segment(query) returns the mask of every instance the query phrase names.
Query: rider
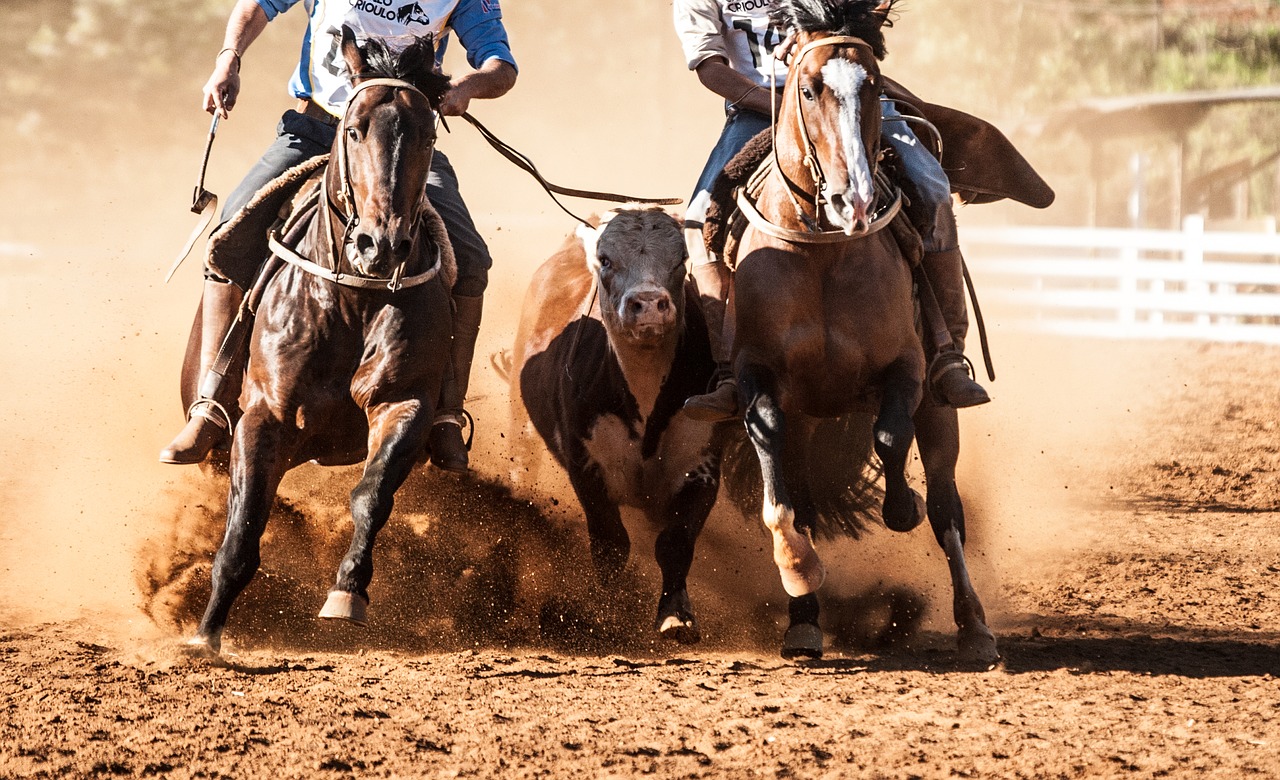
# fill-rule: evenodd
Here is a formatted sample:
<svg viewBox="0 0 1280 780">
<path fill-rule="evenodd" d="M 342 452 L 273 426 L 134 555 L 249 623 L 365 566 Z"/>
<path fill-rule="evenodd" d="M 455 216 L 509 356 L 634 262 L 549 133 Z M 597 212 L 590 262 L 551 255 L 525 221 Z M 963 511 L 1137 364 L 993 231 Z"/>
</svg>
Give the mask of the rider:
<svg viewBox="0 0 1280 780">
<path fill-rule="evenodd" d="M 394 9 L 384 2 L 303 2 L 310 19 L 303 40 L 301 60 L 288 86 L 297 107 L 285 112 L 277 128 L 277 138 L 226 201 L 220 218 L 225 222 L 250 201 L 257 190 L 293 166 L 330 151 L 349 88 L 349 78 L 339 50 L 342 26 L 350 26 L 361 40 L 376 36 L 393 48 L 403 48 L 417 36 L 434 35 L 439 69 L 451 30 L 457 34 L 472 70 L 453 79 L 439 111 L 446 116 L 461 116 L 472 100 L 498 98 L 512 88 L 518 75 L 497 0 L 404 0 Z M 444 152 L 435 150 L 427 186 L 428 198 L 443 220 L 457 259 L 458 277 L 453 289 L 453 379 L 446 382 L 428 440 L 434 465 L 453 471 L 467 471 L 468 453 L 462 437 L 463 406 L 492 258 L 460 195 L 457 177 Z M 234 371 L 220 389 L 216 373 L 209 372 L 245 292 L 206 267 L 203 293 L 201 377 L 200 396 L 190 411 L 187 425 L 160 455 L 161 462 L 180 464 L 197 463 L 229 435 L 231 423 L 222 409 L 238 395 Z M 296 4 L 299 0 L 238 0 L 227 22 L 223 47 L 216 56 L 213 72 L 203 89 L 203 108 L 224 118 L 233 110 L 239 93 L 242 56 L 270 21 Z"/>
<path fill-rule="evenodd" d="M 769 92 L 785 82 L 787 64 L 772 55 L 785 36 L 770 23 L 771 0 L 673 0 L 674 22 L 690 69 L 695 71 L 702 85 L 726 100 L 727 122 L 699 178 L 685 216 L 685 237 L 692 264 L 692 270 L 711 335 L 713 354 L 717 362 L 717 387 L 710 393 L 690 398 L 684 406 L 689 415 L 702 420 L 720 420 L 738 416 L 737 386 L 730 368 L 731 332 L 723 329 L 732 274 L 723 259 L 708 254 L 701 234 L 715 179 L 728 162 L 750 139 L 771 125 L 771 113 L 782 102 Z M 970 377 L 962 350 L 968 322 L 964 296 L 962 263 L 948 180 L 937 160 L 922 145 L 890 101 L 881 101 L 885 137 L 897 153 L 920 198 L 906 209 L 924 242 L 923 266 L 948 327 L 955 350 L 940 353 L 931 366 L 929 381 L 935 395 L 949 406 L 960 408 L 989 402 L 987 392 Z"/>
</svg>

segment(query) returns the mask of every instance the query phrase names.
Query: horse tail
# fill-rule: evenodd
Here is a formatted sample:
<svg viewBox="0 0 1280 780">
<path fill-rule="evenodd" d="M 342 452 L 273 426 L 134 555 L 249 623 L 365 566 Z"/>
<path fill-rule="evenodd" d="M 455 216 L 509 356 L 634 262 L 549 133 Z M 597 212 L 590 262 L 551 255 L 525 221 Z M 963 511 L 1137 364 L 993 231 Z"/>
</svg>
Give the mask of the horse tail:
<svg viewBox="0 0 1280 780">
<path fill-rule="evenodd" d="M 872 415 L 854 412 L 838 418 L 824 419 L 802 434 L 803 440 L 789 440 L 783 465 L 784 477 L 789 485 L 801 487 L 791 498 L 796 502 L 807 501 L 809 513 L 814 517 L 813 534 L 818 538 L 860 537 L 869 526 L 879 524 L 883 492 L 880 482 L 881 466 L 873 454 Z M 746 517 L 758 517 L 762 509 L 763 487 L 757 454 L 744 430 L 739 429 L 726 444 L 722 453 L 721 482 L 730 501 Z"/>
</svg>

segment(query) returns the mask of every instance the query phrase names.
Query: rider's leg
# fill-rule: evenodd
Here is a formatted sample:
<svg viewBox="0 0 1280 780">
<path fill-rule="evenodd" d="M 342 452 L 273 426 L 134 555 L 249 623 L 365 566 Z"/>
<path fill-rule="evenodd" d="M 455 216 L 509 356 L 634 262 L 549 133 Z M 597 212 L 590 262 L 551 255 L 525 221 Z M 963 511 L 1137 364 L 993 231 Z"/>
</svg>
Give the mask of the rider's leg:
<svg viewBox="0 0 1280 780">
<path fill-rule="evenodd" d="M 435 466 L 449 471 L 464 472 L 469 468 L 469 443 L 464 441 L 462 431 L 465 416 L 464 407 L 476 342 L 480 328 L 484 294 L 492 261 L 487 245 L 478 233 L 460 193 L 457 177 L 446 156 L 437 149 L 434 156 L 427 187 L 428 198 L 443 220 L 457 261 L 458 277 L 452 291 L 454 306 L 451 377 L 446 378 L 428 440 L 431 461 Z"/>
<path fill-rule="evenodd" d="M 200 328 L 201 336 L 197 398 L 188 410 L 188 422 L 172 442 L 160 452 L 160 462 L 172 464 L 190 464 L 202 462 L 215 446 L 228 440 L 233 421 L 230 417 L 240 390 L 240 370 L 227 371 L 225 376 L 210 371 L 233 321 L 243 296 L 243 291 L 233 283 L 211 277 L 204 280 L 200 319 L 193 327 Z"/>
<path fill-rule="evenodd" d="M 719 140 L 712 151 L 700 176 L 685 216 L 684 232 L 691 263 L 691 271 L 699 292 L 699 298 L 708 327 L 712 356 L 716 362 L 715 385 L 709 393 L 688 398 L 683 409 L 694 419 L 706 421 L 728 420 L 739 416 L 737 385 L 731 369 L 731 329 L 726 322 L 726 308 L 731 287 L 732 273 L 722 259 L 709 254 L 704 243 L 702 230 L 710 202 L 710 194 L 716 178 L 732 158 L 756 135 L 769 126 L 768 117 L 748 111 L 730 113 Z"/>
<path fill-rule="evenodd" d="M 912 222 L 920 232 L 925 251 L 922 264 L 951 338 L 951 344 L 932 345 L 936 351 L 929 368 L 928 381 L 930 389 L 940 403 L 958 408 L 978 405 L 990 401 L 988 394 L 972 377 L 963 352 L 968 320 L 964 294 L 963 261 L 959 250 L 956 223 L 951 203 L 950 185 L 940 164 L 923 145 L 892 104 L 882 101 L 885 135 L 902 161 L 914 193 L 907 211 Z"/>
<path fill-rule="evenodd" d="M 201 356 L 198 380 L 198 398 L 188 411 L 188 421 L 180 433 L 160 454 L 161 462 L 173 464 L 200 463 L 216 445 L 225 440 L 233 421 L 228 418 L 238 397 L 244 364 L 241 354 L 235 354 L 222 376 L 208 374 L 234 318 L 244 292 L 235 285 L 208 273 L 205 280 L 202 302 L 202 315 L 196 327 L 200 329 Z M 330 150 L 334 136 L 334 128 L 325 122 L 288 110 L 278 123 L 276 139 L 224 202 L 220 219 L 223 224 L 252 199 L 260 188 L 290 168 Z"/>
</svg>

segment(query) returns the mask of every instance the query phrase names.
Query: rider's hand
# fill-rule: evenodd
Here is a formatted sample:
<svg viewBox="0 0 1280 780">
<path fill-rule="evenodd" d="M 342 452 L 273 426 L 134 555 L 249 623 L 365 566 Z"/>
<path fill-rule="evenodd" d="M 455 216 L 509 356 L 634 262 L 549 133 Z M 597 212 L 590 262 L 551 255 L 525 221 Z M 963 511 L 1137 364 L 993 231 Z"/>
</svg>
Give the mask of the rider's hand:
<svg viewBox="0 0 1280 780">
<path fill-rule="evenodd" d="M 234 106 L 240 90 L 239 59 L 231 50 L 225 49 L 219 55 L 213 72 L 203 88 L 203 109 L 210 114 L 218 113 L 225 120 Z"/>
<path fill-rule="evenodd" d="M 773 49 L 772 54 L 774 58 L 789 66 L 792 55 L 796 46 L 796 40 L 794 32 L 788 32 L 782 41 Z"/>
<path fill-rule="evenodd" d="M 467 112 L 471 98 L 470 92 L 465 83 L 455 82 L 445 94 L 440 104 L 440 113 L 446 116 L 460 116 Z"/>
</svg>

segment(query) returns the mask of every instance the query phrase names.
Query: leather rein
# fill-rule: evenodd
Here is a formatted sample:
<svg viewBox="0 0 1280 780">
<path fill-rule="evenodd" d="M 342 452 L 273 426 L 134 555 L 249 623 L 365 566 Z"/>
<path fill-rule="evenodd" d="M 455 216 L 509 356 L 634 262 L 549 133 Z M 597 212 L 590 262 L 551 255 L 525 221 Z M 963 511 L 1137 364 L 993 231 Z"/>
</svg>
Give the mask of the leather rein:
<svg viewBox="0 0 1280 780">
<path fill-rule="evenodd" d="M 787 184 L 785 190 L 800 221 L 808 229 L 798 230 L 787 228 L 772 222 L 760 212 L 744 189 L 739 189 L 736 196 L 737 206 L 753 227 L 770 236 L 791 243 L 822 244 L 846 243 L 864 238 L 877 232 L 890 224 L 900 211 L 902 204 L 902 191 L 895 187 L 888 187 L 893 194 L 892 200 L 874 214 L 864 228 L 848 233 L 842 230 L 817 230 L 817 218 L 808 218 L 792 190 L 794 186 L 785 175 L 778 160 L 776 120 L 771 125 L 772 164 Z M 807 128 L 800 89 L 794 89 L 795 106 L 804 152 L 803 163 L 815 184 L 814 203 L 815 214 L 820 215 L 824 203 L 823 186 L 826 178 L 818 158 L 817 149 Z M 811 50 L 845 44 L 870 47 L 866 40 L 853 36 L 828 36 L 807 42 L 793 58 L 792 65 L 798 64 Z M 888 184 L 879 173 L 878 158 L 873 164 L 873 181 Z M 771 112 L 776 116 L 777 83 L 771 91 Z"/>
<path fill-rule="evenodd" d="M 346 150 L 346 124 L 351 104 L 363 90 L 376 86 L 408 91 L 426 97 L 416 86 L 404 80 L 389 78 L 369 78 L 356 85 L 347 100 L 336 132 L 338 139 L 337 162 L 341 195 L 352 211 L 348 216 L 335 201 L 329 189 L 327 172 L 322 178 L 319 190 L 322 212 L 333 268 L 316 263 L 284 244 L 280 237 L 282 226 L 278 223 L 268 234 L 268 244 L 274 255 L 306 272 L 346 287 L 397 291 L 427 283 L 438 275 L 442 266 L 442 249 L 437 245 L 433 263 L 425 272 L 405 277 L 404 272 L 408 259 L 399 263 L 390 277 L 380 277 L 343 273 L 336 268 L 343 249 L 349 242 L 352 231 L 359 225 L 359 215 L 354 208 L 355 198 L 349 168 L 349 160 Z M 419 226 L 422 209 L 420 200 L 419 212 L 414 219 L 415 226 L 409 258 L 414 258 L 420 231 Z M 341 241 L 333 225 L 334 218 L 342 225 Z"/>
</svg>

